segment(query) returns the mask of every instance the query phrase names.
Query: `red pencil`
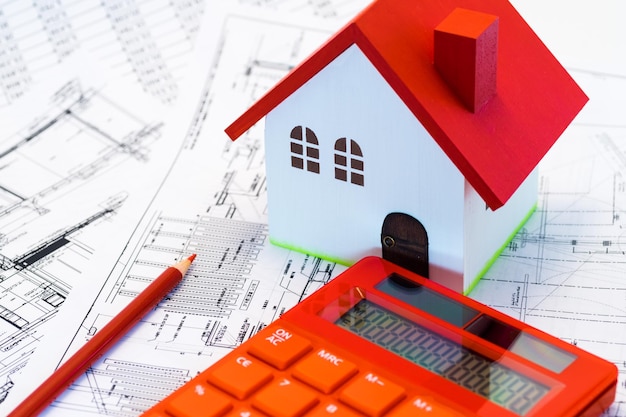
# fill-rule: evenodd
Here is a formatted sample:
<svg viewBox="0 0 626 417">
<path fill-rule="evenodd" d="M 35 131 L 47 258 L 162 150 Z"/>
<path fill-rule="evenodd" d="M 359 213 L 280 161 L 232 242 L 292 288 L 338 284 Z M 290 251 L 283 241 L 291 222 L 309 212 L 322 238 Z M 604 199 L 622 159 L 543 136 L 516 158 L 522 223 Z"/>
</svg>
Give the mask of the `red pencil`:
<svg viewBox="0 0 626 417">
<path fill-rule="evenodd" d="M 196 256 L 195 253 L 189 257 L 168 268 L 118 314 L 62 365 L 30 395 L 24 400 L 7 417 L 28 417 L 37 415 L 43 410 L 81 375 L 115 343 L 124 335 L 144 316 L 155 306 L 180 282 Z"/>
</svg>

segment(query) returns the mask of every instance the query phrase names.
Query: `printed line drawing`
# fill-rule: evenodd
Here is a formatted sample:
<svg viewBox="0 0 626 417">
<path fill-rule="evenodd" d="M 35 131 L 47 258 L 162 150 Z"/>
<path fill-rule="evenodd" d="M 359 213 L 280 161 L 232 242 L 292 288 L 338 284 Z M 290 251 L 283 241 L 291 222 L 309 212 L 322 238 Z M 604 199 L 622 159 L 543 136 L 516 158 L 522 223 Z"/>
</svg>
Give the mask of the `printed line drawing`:
<svg viewBox="0 0 626 417">
<path fill-rule="evenodd" d="M 115 221 L 115 216 L 126 203 L 129 195 L 121 182 L 108 180 L 116 170 L 124 170 L 127 165 L 146 165 L 150 159 L 150 149 L 161 137 L 162 123 L 145 123 L 100 92 L 92 89 L 84 90 L 75 79 L 62 86 L 55 94 L 47 112 L 34 117 L 30 125 L 18 128 L 0 140 L 0 339 L 2 366 L 0 370 L 1 396 L 5 397 L 14 384 L 12 375 L 24 367 L 43 335 L 42 326 L 54 318 L 98 250 L 94 235 L 106 233 L 106 225 Z M 111 186 L 102 186 L 102 180 Z"/>
</svg>

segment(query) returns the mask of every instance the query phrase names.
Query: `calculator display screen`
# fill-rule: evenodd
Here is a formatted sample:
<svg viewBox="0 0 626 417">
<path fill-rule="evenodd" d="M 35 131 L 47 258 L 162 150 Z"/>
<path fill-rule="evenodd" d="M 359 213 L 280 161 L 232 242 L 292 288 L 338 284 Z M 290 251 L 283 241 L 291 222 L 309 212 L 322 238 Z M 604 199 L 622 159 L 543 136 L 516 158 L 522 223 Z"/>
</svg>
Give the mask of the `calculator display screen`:
<svg viewBox="0 0 626 417">
<path fill-rule="evenodd" d="M 401 275 L 393 273 L 386 279 L 377 284 L 376 289 L 390 295 L 419 309 L 435 316 L 449 323 L 459 327 L 463 327 L 481 313 L 477 310 L 458 302 L 435 291 L 401 276 Z"/>
<path fill-rule="evenodd" d="M 338 319 L 335 324 L 352 332 L 367 340 L 480 396 L 521 416 L 531 410 L 549 390 L 548 386 L 544 385 L 489 358 L 378 305 L 367 299 L 363 299 Z"/>
<path fill-rule="evenodd" d="M 376 289 L 449 323 L 465 330 L 531 361 L 547 369 L 557 373 L 562 371 L 576 359 L 576 355 L 562 350 L 526 333 L 515 326 L 505 323 L 466 305 L 395 273 L 394 273 L 376 285 Z"/>
</svg>

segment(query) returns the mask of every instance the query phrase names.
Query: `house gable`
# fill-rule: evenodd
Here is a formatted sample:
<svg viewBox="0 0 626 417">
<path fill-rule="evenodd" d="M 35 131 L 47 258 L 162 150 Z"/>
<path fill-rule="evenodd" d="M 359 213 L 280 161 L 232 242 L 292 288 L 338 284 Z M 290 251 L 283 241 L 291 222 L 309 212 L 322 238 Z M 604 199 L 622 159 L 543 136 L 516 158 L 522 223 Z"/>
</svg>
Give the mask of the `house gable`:
<svg viewBox="0 0 626 417">
<path fill-rule="evenodd" d="M 431 262 L 447 266 L 458 275 L 462 275 L 462 243 L 464 178 L 420 123 L 411 113 L 357 46 L 352 46 L 268 114 L 265 122 L 269 225 L 272 242 L 277 244 L 348 264 L 368 255 L 381 255 L 380 233 L 384 218 L 390 212 L 401 211 L 412 215 L 422 222 L 432 237 L 430 241 Z M 315 135 L 319 151 L 319 173 L 306 169 L 306 163 L 292 166 L 292 130 L 301 126 L 301 131 L 308 129 Z"/>
</svg>

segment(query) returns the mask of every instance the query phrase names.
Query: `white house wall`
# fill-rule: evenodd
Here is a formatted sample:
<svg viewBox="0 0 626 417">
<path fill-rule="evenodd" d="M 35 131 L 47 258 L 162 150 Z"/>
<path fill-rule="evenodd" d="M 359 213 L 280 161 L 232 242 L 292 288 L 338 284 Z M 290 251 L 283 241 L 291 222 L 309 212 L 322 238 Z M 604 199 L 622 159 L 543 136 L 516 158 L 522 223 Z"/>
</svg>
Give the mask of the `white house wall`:
<svg viewBox="0 0 626 417">
<path fill-rule="evenodd" d="M 437 280 L 437 274 L 447 271 L 459 276 L 463 269 L 463 250 L 464 178 L 457 169 L 357 47 L 352 46 L 271 112 L 266 119 L 266 153 L 270 236 L 275 243 L 346 263 L 352 263 L 364 256 L 381 254 L 380 233 L 383 220 L 388 213 L 396 211 L 408 213 L 419 219 L 428 231 L 430 263 L 441 267 L 431 269 L 431 278 Z M 342 137 L 358 141 L 364 156 L 364 187 L 334 179 L 334 141 Z M 314 130 L 319 142 L 319 174 L 290 167 L 290 131 L 297 124 Z"/>
<path fill-rule="evenodd" d="M 513 236 L 514 232 L 521 227 L 523 222 L 532 212 L 536 206 L 538 182 L 538 171 L 536 168 L 527 178 L 505 205 L 494 212 L 486 207 L 484 201 L 470 185 L 466 184 L 465 244 L 466 248 L 465 267 L 466 280 L 463 292 L 467 291 L 469 286 L 479 278 L 485 267 L 489 265 L 493 258 Z"/>
</svg>

